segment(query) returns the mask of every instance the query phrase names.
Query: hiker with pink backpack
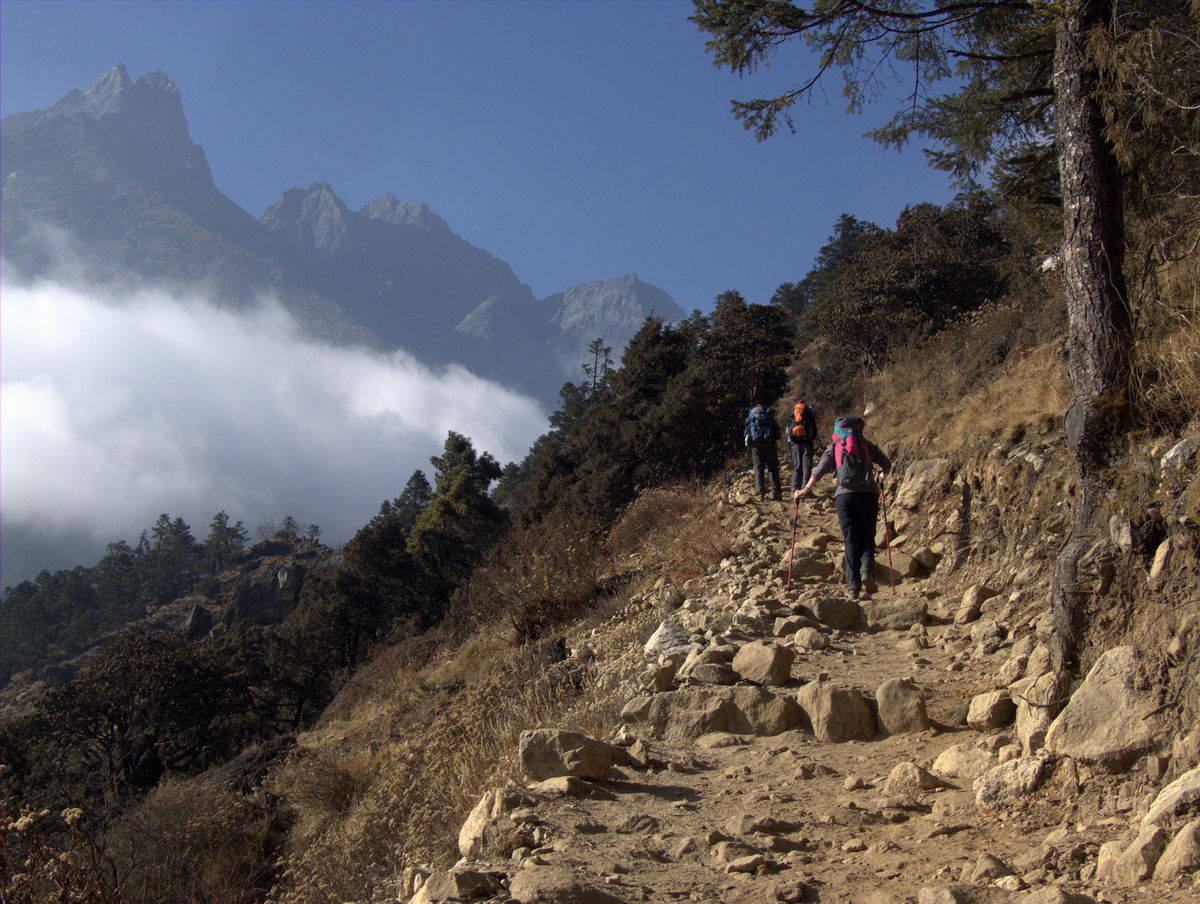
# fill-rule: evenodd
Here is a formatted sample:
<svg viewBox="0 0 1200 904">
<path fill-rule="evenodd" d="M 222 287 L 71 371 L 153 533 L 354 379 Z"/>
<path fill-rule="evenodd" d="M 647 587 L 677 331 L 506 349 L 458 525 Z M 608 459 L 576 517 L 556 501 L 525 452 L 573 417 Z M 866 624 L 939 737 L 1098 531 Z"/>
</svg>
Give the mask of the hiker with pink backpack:
<svg viewBox="0 0 1200 904">
<path fill-rule="evenodd" d="M 863 435 L 865 423 L 859 416 L 844 416 L 835 421 L 831 441 L 805 485 L 794 492 L 794 502 L 810 494 L 814 483 L 827 473 L 835 473 L 837 481 L 835 502 L 845 545 L 845 576 L 849 597 L 856 600 L 865 589 L 869 593 L 873 588 L 873 579 L 875 534 L 882 487 L 882 476 L 876 476 L 877 467 L 884 475 L 891 471 L 891 462 L 883 451 Z"/>
</svg>

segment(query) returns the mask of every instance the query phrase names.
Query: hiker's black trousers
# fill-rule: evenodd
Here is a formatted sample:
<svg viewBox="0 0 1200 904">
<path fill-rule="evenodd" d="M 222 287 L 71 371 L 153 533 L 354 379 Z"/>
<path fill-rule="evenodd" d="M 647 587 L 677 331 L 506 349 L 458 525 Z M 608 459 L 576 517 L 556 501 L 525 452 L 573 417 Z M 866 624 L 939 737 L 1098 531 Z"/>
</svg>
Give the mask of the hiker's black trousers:
<svg viewBox="0 0 1200 904">
<path fill-rule="evenodd" d="M 751 443 L 752 460 L 755 477 L 755 490 L 761 497 L 765 492 L 764 468 L 769 472 L 772 495 L 778 497 L 781 492 L 779 462 L 777 448 L 774 442 L 758 444 Z"/>
<path fill-rule="evenodd" d="M 850 492 L 836 496 L 836 507 L 845 545 L 845 574 L 848 591 L 861 591 L 863 576 L 869 575 L 874 565 L 874 542 L 879 503 L 879 495 L 871 492 Z"/>
<path fill-rule="evenodd" d="M 792 491 L 801 489 L 807 482 L 811 475 L 813 464 L 813 441 L 809 438 L 795 441 L 789 441 L 788 445 L 791 456 L 793 469 L 792 478 Z"/>
</svg>

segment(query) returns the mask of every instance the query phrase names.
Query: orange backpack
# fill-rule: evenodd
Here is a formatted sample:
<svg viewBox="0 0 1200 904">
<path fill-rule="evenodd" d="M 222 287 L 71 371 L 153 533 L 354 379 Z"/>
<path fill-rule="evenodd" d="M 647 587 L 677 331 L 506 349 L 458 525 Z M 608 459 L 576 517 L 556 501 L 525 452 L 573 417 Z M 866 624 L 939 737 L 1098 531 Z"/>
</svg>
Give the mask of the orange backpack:
<svg viewBox="0 0 1200 904">
<path fill-rule="evenodd" d="M 808 438 L 808 431 L 806 421 L 808 410 L 807 404 L 804 400 L 800 400 L 795 403 L 793 413 L 793 424 L 791 429 L 793 437 L 800 439 Z"/>
</svg>

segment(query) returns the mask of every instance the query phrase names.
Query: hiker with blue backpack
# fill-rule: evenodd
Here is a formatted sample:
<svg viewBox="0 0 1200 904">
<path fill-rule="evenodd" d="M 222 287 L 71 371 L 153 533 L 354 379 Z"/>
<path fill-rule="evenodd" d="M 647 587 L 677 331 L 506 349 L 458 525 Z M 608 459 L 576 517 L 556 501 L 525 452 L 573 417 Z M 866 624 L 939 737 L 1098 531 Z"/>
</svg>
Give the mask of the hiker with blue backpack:
<svg viewBox="0 0 1200 904">
<path fill-rule="evenodd" d="M 755 479 L 755 485 L 760 501 L 765 498 L 764 468 L 769 472 L 771 484 L 772 500 L 778 501 L 782 500 L 777 443 L 779 436 L 779 431 L 770 407 L 762 403 L 757 403 L 750 409 L 745 422 L 744 438 L 746 447 L 751 450 Z"/>
<path fill-rule="evenodd" d="M 863 435 L 865 423 L 861 417 L 847 416 L 835 420 L 831 442 L 806 483 L 793 494 L 795 502 L 810 493 L 815 482 L 828 473 L 835 473 L 837 481 L 835 502 L 845 545 L 845 576 L 849 597 L 857 600 L 862 590 L 873 590 L 874 546 L 882 478 L 875 473 L 877 468 L 884 474 L 891 471 L 891 462 L 883 451 Z"/>
</svg>

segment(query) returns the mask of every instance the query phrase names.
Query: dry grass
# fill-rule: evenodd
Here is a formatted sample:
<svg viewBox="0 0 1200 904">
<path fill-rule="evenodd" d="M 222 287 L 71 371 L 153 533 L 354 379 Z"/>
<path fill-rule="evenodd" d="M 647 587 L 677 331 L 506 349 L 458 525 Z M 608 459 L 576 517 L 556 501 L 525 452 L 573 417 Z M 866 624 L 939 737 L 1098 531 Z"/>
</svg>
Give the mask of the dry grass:
<svg viewBox="0 0 1200 904">
<path fill-rule="evenodd" d="M 245 797 L 201 780 L 166 780 L 121 819 L 106 833 L 110 854 L 124 876 L 123 889 L 129 900 L 166 902 L 216 901 L 241 904 L 263 901 L 267 883 L 265 848 L 269 845 L 273 829 L 264 810 Z"/>
<path fill-rule="evenodd" d="M 729 553 L 729 537 L 724 533 L 715 509 L 705 503 L 712 489 L 691 483 L 667 485 L 644 492 L 629 506 L 609 533 L 609 547 L 615 564 L 625 568 L 632 562 L 636 567 L 662 574 L 677 585 L 698 577 L 714 562 L 718 562 Z"/>
<path fill-rule="evenodd" d="M 599 576 L 606 562 L 599 533 L 585 521 L 557 512 L 532 525 L 512 528 L 487 555 L 464 585 L 455 591 L 446 627 L 461 637 L 469 637 L 501 616 L 517 643 L 533 642 L 594 604 L 601 591 Z"/>
<path fill-rule="evenodd" d="M 299 739 L 304 750 L 272 781 L 272 790 L 285 796 L 297 812 L 297 823 L 289 842 L 288 870 L 271 899 L 283 902 L 342 901 L 365 895 L 397 875 L 403 865 L 430 863 L 444 866 L 456 860 L 457 829 L 484 791 L 518 778 L 516 755 L 520 731 L 541 727 L 562 727 L 603 737 L 618 720 L 622 686 L 644 667 L 638 648 L 662 615 L 653 609 L 609 619 L 625 598 L 596 598 L 593 582 L 591 604 L 565 629 L 569 646 L 592 648 L 595 658 L 577 657 L 561 662 L 561 647 L 552 640 L 515 646 L 510 601 L 460 643 L 415 657 L 400 647 L 381 656 L 357 675 L 351 697 L 336 703 L 316 729 Z M 682 582 L 703 572 L 728 551 L 713 506 L 715 491 L 688 484 L 644 493 L 609 534 L 607 545 L 587 544 L 595 571 L 637 554 L 636 571 Z M 555 572 L 575 558 L 547 556 L 549 550 L 566 550 L 573 538 L 543 535 L 524 571 L 514 558 L 499 574 L 519 577 L 537 596 L 559 579 L 535 573 L 542 567 Z M 337 790 L 320 791 L 321 775 L 330 775 Z M 488 581 L 497 581 L 494 561 Z"/>
<path fill-rule="evenodd" d="M 615 720 L 614 695 L 596 686 L 581 693 L 556 682 L 540 650 L 472 644 L 447 662 L 436 665 L 430 675 L 473 673 L 474 682 L 457 693 L 442 692 L 432 709 L 418 698 L 391 709 L 390 740 L 362 738 L 355 724 L 329 726 L 320 738 L 308 738 L 307 743 L 325 743 L 330 746 L 309 756 L 361 758 L 363 742 L 376 749 L 366 787 L 342 813 L 332 813 L 325 798 L 297 793 L 292 783 L 306 760 L 281 773 L 274 785 L 297 808 L 304 831 L 293 833 L 293 860 L 280 901 L 342 900 L 367 893 L 373 883 L 395 874 L 402 863 L 448 864 L 458 857 L 454 848 L 457 828 L 485 790 L 517 777 L 515 755 L 520 731 L 553 725 L 602 735 Z M 411 688 L 429 687 L 427 676 L 399 676 L 401 685 Z"/>
<path fill-rule="evenodd" d="M 875 409 L 870 420 L 872 432 L 900 445 L 944 453 L 959 449 L 982 437 L 990 441 L 1002 435 L 1017 436 L 1028 427 L 1061 418 L 1065 411 L 1069 392 L 1056 329 L 1049 332 L 1050 342 L 1042 330 L 1058 323 L 1054 304 L 1033 313 L 1014 304 L 988 305 L 914 350 L 870 381 L 869 390 Z M 1040 334 L 1041 340 L 1035 346 L 1033 339 Z"/>
<path fill-rule="evenodd" d="M 1138 396 L 1143 402 L 1142 417 L 1151 429 L 1168 433 L 1181 429 L 1200 412 L 1200 252 L 1161 269 L 1140 308 L 1140 337 L 1134 371 Z"/>
</svg>

